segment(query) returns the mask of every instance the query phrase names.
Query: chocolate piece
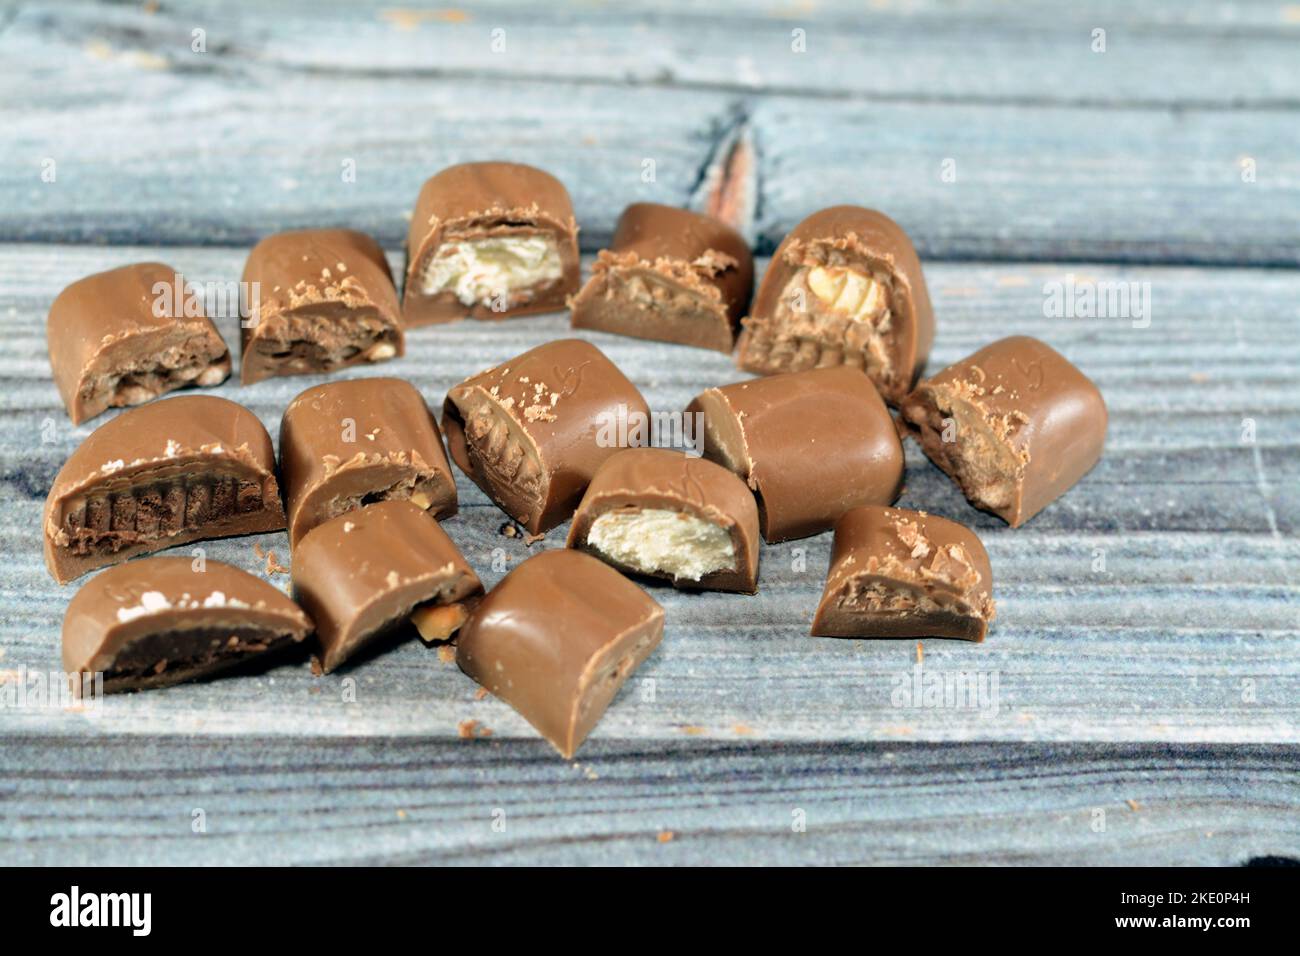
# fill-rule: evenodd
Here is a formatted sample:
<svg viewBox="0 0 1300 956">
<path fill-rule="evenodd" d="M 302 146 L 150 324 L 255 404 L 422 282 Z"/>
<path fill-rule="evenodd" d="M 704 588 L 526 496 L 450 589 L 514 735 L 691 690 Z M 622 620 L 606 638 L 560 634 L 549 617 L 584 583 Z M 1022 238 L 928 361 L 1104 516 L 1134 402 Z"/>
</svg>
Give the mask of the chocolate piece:
<svg viewBox="0 0 1300 956">
<path fill-rule="evenodd" d="M 682 452 L 659 448 L 630 448 L 613 454 L 598 470 L 576 511 L 566 546 L 584 550 L 625 572 L 667 579 L 680 588 L 755 593 L 759 554 L 757 505 L 745 483 L 728 469 Z"/>
<path fill-rule="evenodd" d="M 708 216 L 675 207 L 639 202 L 628 207 L 621 216 L 610 248 L 598 254 L 592 277 L 572 301 L 572 327 L 593 329 L 640 338 L 678 343 L 731 353 L 739 320 L 748 304 L 753 282 L 752 254 L 745 240 L 734 229 Z"/>
<path fill-rule="evenodd" d="M 52 576 L 62 584 L 98 567 L 122 562 L 133 556 L 202 539 L 275 531 L 285 527 L 271 440 L 258 418 L 247 408 L 214 396 L 181 396 L 126 412 L 100 426 L 74 451 L 56 477 L 44 508 L 45 560 Z"/>
<path fill-rule="evenodd" d="M 578 551 L 563 549 L 540 552 L 513 569 L 483 600 L 458 636 L 456 660 L 462 671 L 509 704 L 566 757 L 571 758 L 603 714 L 622 684 L 662 640 L 664 610 L 635 584 L 599 560 Z"/>
<path fill-rule="evenodd" d="M 995 614 L 990 563 L 982 543 L 971 530 L 958 523 L 926 513 L 870 505 L 849 510 L 836 522 L 833 550 L 827 581 L 812 627 L 813 636 L 902 638 L 943 637 L 982 641 Z"/>
<path fill-rule="evenodd" d="M 418 390 L 408 382 L 393 378 L 369 378 L 327 383 L 307 389 L 290 402 L 281 421 L 280 451 L 291 547 L 296 545 L 307 531 L 326 520 L 374 502 L 390 499 L 408 499 L 440 520 L 458 511 L 455 484 L 436 422 Z"/>
<path fill-rule="evenodd" d="M 860 505 L 893 503 L 902 489 L 904 454 L 894 422 L 874 386 L 860 369 L 843 366 L 774 376 L 710 389 L 695 397 L 686 413 L 704 413 L 704 455 L 743 477 L 757 497 L 763 536 L 770 543 L 812 535 L 830 528 L 843 512 Z"/>
<path fill-rule="evenodd" d="M 578 231 L 569 195 L 562 183 L 544 171 L 527 165 L 499 162 L 477 162 L 448 167 L 427 181 L 419 194 L 408 232 L 408 261 L 403 303 L 403 317 L 408 326 L 450 322 L 469 315 L 477 319 L 497 319 L 562 309 L 566 299 L 579 285 Z"/>
<path fill-rule="evenodd" d="M 999 340 L 921 383 L 902 405 L 902 418 L 913 431 L 927 456 L 956 482 L 973 505 L 998 515 L 1014 527 L 1022 525 L 1076 483 L 1100 459 L 1109 416 L 1098 388 L 1064 357 L 1039 340 L 1020 335 Z"/>
<path fill-rule="evenodd" d="M 190 557 L 160 557 L 131 562 L 105 571 L 85 584 L 72 599 L 65 614 L 62 634 L 64 670 L 71 674 L 103 673 L 105 692 L 166 686 L 220 672 L 303 640 L 313 626 L 304 611 L 271 584 L 237 568 L 214 561 L 199 562 Z"/>
<path fill-rule="evenodd" d="M 359 364 L 376 362 L 404 355 L 404 342 L 397 294 L 384 252 L 370 236 L 347 229 L 317 229 L 278 233 L 262 240 L 252 250 L 243 273 L 246 318 L 242 324 L 241 384 L 250 384 L 273 376 L 329 372 Z"/>
<path fill-rule="evenodd" d="M 47 319 L 47 342 L 53 378 L 73 423 L 78 425 L 111 407 L 137 406 L 168 392 L 188 386 L 216 386 L 230 376 L 231 362 L 227 347 L 203 309 L 202 299 L 173 268 L 159 263 L 141 263 L 91 275 L 68 286 L 53 302 Z"/>
<path fill-rule="evenodd" d="M 294 597 L 312 617 L 321 646 L 320 667 L 327 674 L 376 637 L 417 614 L 425 640 L 447 640 L 468 616 L 467 601 L 482 592 L 480 581 L 449 537 L 432 516 L 409 501 L 393 500 L 370 505 L 326 521 L 307 533 L 294 551 L 292 573 Z"/>
<path fill-rule="evenodd" d="M 452 459 L 477 485 L 531 534 L 541 533 L 568 519 L 599 466 L 618 449 L 640 421 L 648 431 L 649 409 L 639 391 L 599 349 L 583 340 L 569 339 L 546 343 L 492 369 L 479 373 L 451 389 L 444 404 L 443 425 Z"/>
<path fill-rule="evenodd" d="M 851 206 L 837 206 L 812 214 L 787 235 L 772 258 L 740 338 L 737 364 L 746 371 L 769 374 L 842 364 L 864 369 L 889 403 L 898 403 L 907 393 L 926 363 L 934 333 L 933 312 L 921 267 L 911 241 L 897 224 L 878 211 Z"/>
</svg>

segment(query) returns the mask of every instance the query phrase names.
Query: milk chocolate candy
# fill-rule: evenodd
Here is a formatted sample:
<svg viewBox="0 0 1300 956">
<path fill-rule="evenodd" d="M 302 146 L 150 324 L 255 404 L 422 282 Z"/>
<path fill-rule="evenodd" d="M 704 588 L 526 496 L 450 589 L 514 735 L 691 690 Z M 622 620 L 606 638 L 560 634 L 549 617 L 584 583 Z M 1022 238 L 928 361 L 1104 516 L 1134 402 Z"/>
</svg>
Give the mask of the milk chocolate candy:
<svg viewBox="0 0 1300 956">
<path fill-rule="evenodd" d="M 902 489 L 904 458 L 898 432 L 878 392 L 862 370 L 845 366 L 784 374 L 710 389 L 695 397 L 686 414 L 704 413 L 704 456 L 725 466 L 745 480 L 757 497 L 763 537 L 772 543 L 811 535 L 829 529 L 844 512 L 859 505 L 893 503 Z"/>
<path fill-rule="evenodd" d="M 1042 342 L 1031 337 L 1017 336 L 999 340 L 919 384 L 902 405 L 903 420 L 917 437 L 926 455 L 958 484 L 971 503 L 1004 519 L 1014 528 L 1026 522 L 1082 478 L 1101 457 L 1109 416 L 1098 388 L 1064 357 Z"/>
<path fill-rule="evenodd" d="M 467 619 L 469 603 L 483 591 L 479 579 L 437 521 L 411 501 L 393 500 L 370 505 L 323 522 L 304 536 L 293 554 L 292 575 L 295 598 L 312 617 L 321 648 L 319 662 L 322 672 L 331 672 L 365 645 L 410 619 L 426 640 L 447 640 Z"/>
<path fill-rule="evenodd" d="M 649 203 L 629 205 L 620 218 L 611 247 L 598 253 L 592 277 L 572 301 L 572 326 L 642 338 L 684 344 L 731 353 L 738 322 L 748 304 L 753 278 L 752 254 L 746 242 L 734 229 L 711 217 L 679 208 Z"/>
<path fill-rule="evenodd" d="M 629 448 L 612 455 L 598 470 L 577 509 L 566 545 L 589 552 L 622 571 L 667 579 L 680 588 L 755 593 L 759 554 L 758 512 L 753 495 L 742 480 L 721 465 L 672 450 L 657 448 Z"/>
<path fill-rule="evenodd" d="M 578 231 L 568 191 L 555 177 L 531 166 L 503 162 L 477 162 L 449 167 L 427 181 L 419 194 L 408 232 L 408 261 L 403 303 L 404 321 L 409 326 L 449 322 L 469 315 L 478 319 L 497 319 L 562 309 L 568 296 L 579 287 Z"/>
<path fill-rule="evenodd" d="M 418 390 L 408 382 L 393 378 L 369 378 L 327 383 L 307 389 L 290 402 L 281 421 L 280 450 L 290 542 L 294 547 L 307 531 L 326 520 L 373 502 L 390 499 L 408 499 L 440 520 L 457 512 L 456 490 L 438 427 Z"/>
<path fill-rule="evenodd" d="M 990 562 L 982 544 L 973 532 L 956 522 L 921 512 L 877 506 L 850 509 L 837 521 L 828 579 L 810 632 L 815 636 L 903 638 L 945 637 L 982 642 L 995 615 Z"/>
<path fill-rule="evenodd" d="M 43 519 L 46 566 L 60 584 L 98 567 L 119 563 L 133 556 L 202 539 L 275 531 L 286 527 L 271 440 L 258 418 L 245 407 L 214 396 L 181 396 L 128 411 L 100 426 L 74 451 L 56 477 L 46 502 Z"/>
<path fill-rule="evenodd" d="M 270 653 L 302 641 L 313 626 L 305 613 L 273 585 L 237 568 L 214 561 L 199 562 L 190 556 L 149 558 L 111 568 L 84 584 L 67 606 L 62 633 L 64 670 L 71 674 L 104 674 L 104 692 L 161 687 L 215 674 L 265 657 Z"/>
<path fill-rule="evenodd" d="M 920 263 L 910 240 L 897 224 L 878 211 L 839 205 L 810 215 L 786 236 L 771 260 L 740 339 L 737 364 L 746 371 L 768 374 L 843 364 L 864 369 L 889 403 L 897 404 L 907 393 L 926 363 L 934 333 L 933 311 Z"/>
<path fill-rule="evenodd" d="M 443 426 L 452 458 L 458 466 L 506 512 L 533 534 L 540 534 L 569 518 L 599 466 L 622 446 L 633 444 L 638 421 L 648 429 L 649 409 L 639 391 L 599 349 L 582 340 L 570 339 L 550 342 L 470 378 L 451 389 L 444 404 Z"/>
<path fill-rule="evenodd" d="M 331 372 L 350 366 L 381 361 L 405 354 L 398 298 L 389 267 L 380 246 L 367 235 L 342 228 L 282 232 L 264 239 L 253 248 L 243 272 L 244 312 L 240 377 L 242 384 L 251 384 L 273 376 Z"/>
<path fill-rule="evenodd" d="M 53 377 L 72 422 L 77 425 L 112 407 L 135 406 L 185 386 L 216 386 L 230 376 L 231 360 L 227 347 L 203 309 L 202 299 L 173 268 L 159 263 L 141 263 L 92 275 L 71 284 L 55 299 L 47 318 L 47 343 Z"/>
<path fill-rule="evenodd" d="M 635 584 L 601 561 L 579 551 L 560 549 L 541 552 L 516 567 L 483 599 L 457 639 L 457 661 L 463 672 L 509 704 L 567 758 L 572 757 L 603 714 L 623 683 L 659 644 L 664 630 L 664 610 Z"/>
</svg>

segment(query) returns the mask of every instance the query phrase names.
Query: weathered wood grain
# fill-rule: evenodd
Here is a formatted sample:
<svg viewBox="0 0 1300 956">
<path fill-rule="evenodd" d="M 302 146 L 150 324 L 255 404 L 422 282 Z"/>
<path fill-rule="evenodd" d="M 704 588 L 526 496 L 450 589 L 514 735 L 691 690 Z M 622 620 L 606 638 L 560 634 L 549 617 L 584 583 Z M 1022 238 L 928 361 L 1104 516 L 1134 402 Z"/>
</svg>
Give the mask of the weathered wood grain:
<svg viewBox="0 0 1300 956">
<path fill-rule="evenodd" d="M 891 13 L 897 32 L 953 67 L 902 69 L 908 46 L 881 61 L 875 45 L 898 46 L 891 31 L 854 30 L 847 6 L 825 14 L 837 48 L 799 55 L 798 62 L 851 86 L 862 72 L 936 77 L 951 86 L 980 73 L 962 55 L 1015 73 L 1019 97 L 926 95 L 827 97 L 786 84 L 739 84 L 630 81 L 609 64 L 635 63 L 630 80 L 661 56 L 707 65 L 694 46 L 712 44 L 722 58 L 775 64 L 763 25 L 750 14 L 671 17 L 636 10 L 598 19 L 578 10 L 539 20 L 531 8 L 501 8 L 519 41 L 499 57 L 462 38 L 465 29 L 482 33 L 491 14 L 471 14 L 466 22 L 418 21 L 411 31 L 381 11 L 346 8 L 311 14 L 258 6 L 175 8 L 150 16 L 135 8 L 68 5 L 20 8 L 0 40 L 8 68 L 0 115 L 8 131 L 0 151 L 0 240 L 159 244 L 249 244 L 276 228 L 343 223 L 374 232 L 388 247 L 401 244 L 412 199 L 423 179 L 450 162 L 505 156 L 545 166 L 570 185 L 588 251 L 607 242 L 620 209 L 635 199 L 685 204 L 692 196 L 717 140 L 743 121 L 757 152 L 757 233 L 760 251 L 768 251 L 795 222 L 821 205 L 840 201 L 878 205 L 897 217 L 929 258 L 1297 265 L 1300 261 L 1300 162 L 1291 106 L 1242 92 L 1300 88 L 1300 57 L 1271 60 L 1266 50 L 1291 51 L 1293 25 L 1223 25 L 1204 12 L 1154 14 L 1151 28 L 1175 44 L 1164 67 L 1147 47 L 1117 37 L 1106 55 L 1087 53 L 1088 32 L 1071 15 L 1043 14 L 1057 25 L 1007 27 L 1017 11 L 968 7 Z M 1079 104 L 1037 94 L 1055 76 L 1087 86 L 1127 77 L 1173 98 L 1168 102 L 1089 94 Z M 1224 80 L 1177 44 L 1192 36 L 1245 86 Z M 1088 70 L 1028 28 L 1070 38 L 1098 66 Z M 595 76 L 565 70 L 585 48 L 607 65 Z M 191 53 L 188 32 L 198 19 L 208 24 L 208 52 Z M 1052 62 L 1052 70 L 1001 52 L 1004 43 Z M 356 182 L 343 182 L 342 163 L 356 162 Z M 40 179 L 46 160 L 56 162 L 56 182 Z M 1249 58 L 1230 57 L 1236 43 L 1253 51 Z M 547 30 L 545 39 L 528 42 L 529 29 Z M 655 162 L 653 183 L 643 179 L 648 159 Z"/>
<path fill-rule="evenodd" d="M 939 264 L 927 268 L 941 322 L 933 369 L 1002 334 L 1031 332 L 1059 347 L 1100 384 L 1112 414 L 1107 454 L 1083 483 L 1027 526 L 1014 531 L 968 506 L 950 482 L 910 446 L 904 506 L 923 507 L 977 527 L 994 561 L 1000 615 L 988 643 L 928 642 L 924 663 L 935 672 L 974 671 L 999 680 L 997 710 L 896 707 L 894 688 L 912 672 L 913 643 L 815 640 L 805 636 L 829 555 L 829 535 L 764 549 L 760 597 L 653 591 L 668 610 L 668 638 L 600 725 L 597 738 L 659 740 L 692 737 L 768 740 L 1300 741 L 1300 444 L 1300 344 L 1294 337 L 1300 275 L 1278 271 Z M 40 561 L 39 509 L 55 471 L 93 424 L 69 427 L 48 378 L 42 329 L 43 311 L 61 286 L 80 274 L 130 260 L 162 256 L 198 282 L 235 277 L 243 264 L 238 250 L 9 247 L 0 288 L 1 316 L 0 530 L 10 553 L 0 585 L 2 667 L 56 668 L 59 623 L 69 592 L 50 582 Z M 31 732 L 263 734 L 298 736 L 363 734 L 452 736 L 461 721 L 474 718 L 504 737 L 533 737 L 521 719 L 497 700 L 474 701 L 474 684 L 417 642 L 402 645 L 334 678 L 314 679 L 302 661 L 261 674 L 114 700 L 95 716 L 46 710 L 3 715 L 9 726 Z M 568 331 L 562 315 L 497 324 L 466 323 L 414 332 L 407 357 L 374 370 L 414 380 L 434 406 L 459 378 Z M 741 378 L 724 355 L 590 333 L 660 409 L 679 409 L 704 386 Z M 1152 326 L 1136 330 L 1128 319 L 1050 319 L 1043 317 L 1043 284 L 1072 273 L 1080 280 L 1140 279 L 1151 282 Z M 502 514 L 462 478 L 462 513 L 446 525 L 488 584 L 502 576 L 492 565 L 497 548 L 513 563 L 527 554 L 523 541 L 499 536 Z M 319 379 L 307 376 L 215 390 L 254 408 L 274 434 L 288 399 Z M 288 560 L 283 534 L 203 544 L 208 556 L 260 572 L 255 542 Z M 357 703 L 343 703 L 343 678 L 356 681 Z M 1244 418 L 1255 420 L 1255 443 L 1241 443 Z"/>
<path fill-rule="evenodd" d="M 636 742 L 603 741 L 589 747 L 577 764 L 555 760 L 541 743 L 492 740 L 208 738 L 99 738 L 78 736 L 10 738 L 0 756 L 0 858 L 5 864 L 232 864 L 350 863 L 525 864 L 1020 864 L 1237 865 L 1262 856 L 1300 857 L 1300 778 L 1294 749 L 1262 746 L 1023 745 L 755 744 L 684 741 L 647 747 Z M 806 830 L 792 829 L 801 811 Z"/>
</svg>

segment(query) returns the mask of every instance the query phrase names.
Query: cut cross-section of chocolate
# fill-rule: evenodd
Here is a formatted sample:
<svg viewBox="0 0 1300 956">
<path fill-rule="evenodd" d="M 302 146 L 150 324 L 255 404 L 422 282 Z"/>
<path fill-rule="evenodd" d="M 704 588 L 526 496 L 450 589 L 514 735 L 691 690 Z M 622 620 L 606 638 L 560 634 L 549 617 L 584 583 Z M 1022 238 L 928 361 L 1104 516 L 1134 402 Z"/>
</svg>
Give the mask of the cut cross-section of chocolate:
<svg viewBox="0 0 1300 956">
<path fill-rule="evenodd" d="M 330 519 L 305 535 L 292 555 L 294 596 L 313 618 L 321 647 L 320 668 L 327 674 L 379 636 L 411 620 L 426 641 L 447 641 L 467 618 L 471 604 L 482 592 L 481 582 L 436 520 L 410 501 L 385 501 Z"/>
<path fill-rule="evenodd" d="M 1038 339 L 1016 335 L 993 343 L 920 383 L 902 404 L 902 417 L 928 457 L 958 484 L 972 504 L 1000 516 L 1013 527 L 1022 525 L 1080 480 L 1099 460 L 1105 441 L 1108 418 L 1105 402 L 1096 386 L 1063 356 Z"/>
<path fill-rule="evenodd" d="M 704 455 L 741 476 L 757 496 L 763 537 L 770 543 L 808 536 L 829 529 L 844 511 L 863 504 L 891 504 L 901 491 L 904 467 L 903 451 L 896 427 L 875 387 L 861 369 L 841 366 L 773 376 L 710 389 L 695 397 L 686 414 L 704 414 Z"/>
<path fill-rule="evenodd" d="M 982 641 L 995 614 L 991 565 L 982 543 L 970 529 L 950 520 L 920 512 L 871 505 L 846 512 L 836 524 L 832 556 L 825 589 L 810 632 L 815 636 L 903 638 L 943 637 Z"/>
<path fill-rule="evenodd" d="M 759 555 L 758 510 L 752 493 L 740 478 L 720 465 L 677 451 L 659 448 L 633 448 L 617 452 L 599 468 L 578 508 L 568 536 L 568 546 L 593 554 L 622 571 L 670 580 L 677 588 L 755 593 Z"/>
<path fill-rule="evenodd" d="M 463 671 L 493 694 L 506 701 L 567 758 L 572 757 L 633 671 L 646 659 L 663 638 L 664 610 L 635 584 L 601 561 L 577 550 L 560 549 L 541 552 L 516 567 L 483 599 L 457 638 L 457 662 Z"/>
<path fill-rule="evenodd" d="M 280 451 L 291 545 L 296 546 L 303 535 L 321 522 L 373 502 L 392 499 L 408 499 L 440 520 L 457 512 L 456 489 L 438 426 L 419 391 L 407 381 L 393 378 L 368 378 L 333 382 L 309 388 L 295 397 L 286 409 L 281 423 Z"/>
<path fill-rule="evenodd" d="M 580 280 L 576 225 L 569 193 L 555 177 L 531 166 L 501 162 L 476 162 L 449 167 L 427 181 L 419 194 L 410 225 L 407 244 L 408 260 L 403 300 L 404 321 L 408 327 L 453 321 L 469 315 L 477 319 L 498 319 L 562 309 L 567 297 L 577 289 Z"/>
<path fill-rule="evenodd" d="M 926 363 L 934 333 L 933 311 L 919 261 L 909 238 L 895 222 L 877 211 L 851 206 L 837 206 L 812 214 L 787 235 L 772 258 L 740 337 L 737 360 L 740 368 L 763 375 L 845 364 L 865 370 L 890 404 L 897 404 L 907 393 Z"/>
<path fill-rule="evenodd" d="M 214 396 L 181 396 L 128 411 L 99 427 L 78 447 L 58 473 L 46 502 L 43 519 L 46 564 L 54 578 L 62 584 L 98 567 L 122 562 L 133 556 L 201 539 L 273 531 L 286 527 L 271 440 L 258 418 L 245 407 Z"/>
<path fill-rule="evenodd" d="M 379 362 L 405 354 L 398 297 L 384 252 L 370 236 L 347 229 L 315 229 L 280 233 L 264 239 L 253 248 L 243 272 L 244 312 L 240 377 L 243 384 L 251 384 L 273 376 L 331 372 L 358 364 Z"/>
<path fill-rule="evenodd" d="M 572 301 L 572 326 L 655 340 L 685 344 L 730 353 L 734 345 L 736 329 L 749 300 L 753 278 L 752 256 L 747 243 L 734 229 L 713 218 L 687 210 L 650 203 L 630 205 L 621 216 L 609 249 L 600 251 L 591 278 Z"/>
<path fill-rule="evenodd" d="M 168 392 L 188 386 L 216 386 L 230 375 L 231 361 L 227 347 L 204 310 L 203 296 L 171 267 L 158 263 L 141 263 L 95 274 L 74 282 L 53 301 L 47 320 L 47 345 L 54 380 L 74 425 L 88 420 L 110 408 L 139 405 Z"/>
<path fill-rule="evenodd" d="M 569 339 L 547 343 L 452 387 L 444 404 L 443 426 L 452 458 L 501 508 L 533 534 L 541 533 L 568 519 L 600 464 L 635 437 L 649 434 L 649 409 L 639 391 L 599 349 L 583 340 Z"/>
<path fill-rule="evenodd" d="M 188 557 L 158 557 L 135 561 L 109 569 L 86 583 L 71 600 L 65 614 L 62 635 L 64 669 L 71 674 L 104 674 L 104 692 L 160 687 L 215 674 L 260 659 L 303 640 L 313 626 L 305 613 L 273 585 L 242 570 L 214 561 L 201 561 Z"/>
</svg>

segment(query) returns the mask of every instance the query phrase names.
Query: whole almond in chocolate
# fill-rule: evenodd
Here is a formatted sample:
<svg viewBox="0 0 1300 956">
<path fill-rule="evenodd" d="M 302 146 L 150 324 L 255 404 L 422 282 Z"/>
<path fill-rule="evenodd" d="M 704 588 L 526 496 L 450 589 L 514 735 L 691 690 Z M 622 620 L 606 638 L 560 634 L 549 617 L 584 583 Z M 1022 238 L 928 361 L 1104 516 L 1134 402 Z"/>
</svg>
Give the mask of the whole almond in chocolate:
<svg viewBox="0 0 1300 956">
<path fill-rule="evenodd" d="M 933 311 L 919 260 L 910 239 L 894 221 L 877 211 L 851 206 L 837 206 L 812 214 L 787 235 L 772 258 L 740 337 L 737 365 L 746 371 L 769 374 L 844 364 L 865 370 L 887 401 L 895 404 L 905 396 L 926 363 L 934 333 Z"/>
<path fill-rule="evenodd" d="M 245 407 L 214 396 L 181 396 L 127 411 L 99 427 L 74 451 L 56 477 L 46 502 L 43 519 L 46 566 L 60 584 L 96 568 L 121 562 L 133 556 L 202 539 L 280 530 L 286 527 L 271 440 L 258 418 Z"/>
<path fill-rule="evenodd" d="M 753 495 L 742 480 L 724 467 L 679 451 L 657 448 L 628 448 L 613 455 L 599 468 L 576 511 L 566 546 L 587 551 L 622 571 L 668 579 L 678 588 L 755 593 L 759 553 L 758 511 Z"/>
<path fill-rule="evenodd" d="M 204 310 L 202 298 L 173 268 L 159 263 L 139 263 L 92 275 L 69 285 L 53 302 L 47 320 L 47 343 L 53 377 L 73 424 L 80 424 L 110 408 L 139 405 L 168 392 L 187 386 L 216 386 L 230 376 L 231 360 L 227 347 Z"/>
<path fill-rule="evenodd" d="M 708 216 L 675 207 L 639 202 L 628 207 L 621 216 L 610 248 L 598 254 L 592 277 L 572 301 L 572 327 L 593 329 L 640 338 L 679 343 L 731 353 L 734 344 L 736 329 L 749 300 L 753 279 L 752 253 L 742 236 L 729 226 Z"/>
<path fill-rule="evenodd" d="M 903 638 L 943 637 L 982 641 L 995 614 L 990 563 L 982 543 L 971 530 L 955 522 L 928 513 L 870 505 L 848 511 L 836 522 L 833 549 L 826 585 L 812 627 L 813 636 Z"/>
<path fill-rule="evenodd" d="M 1014 528 L 1024 523 L 1069 489 L 1098 462 L 1105 440 L 1108 418 L 1106 406 L 1097 387 L 1063 356 L 1036 338 L 1017 336 L 999 340 L 920 383 L 902 404 L 902 418 L 918 439 L 926 455 L 956 482 L 974 506 L 996 513 Z"/>
<path fill-rule="evenodd" d="M 279 233 L 265 238 L 253 248 L 243 272 L 244 310 L 240 378 L 245 385 L 274 376 L 330 372 L 358 364 L 382 361 L 405 354 L 398 297 L 384 252 L 370 236 L 347 229 L 315 229 Z"/>
<path fill-rule="evenodd" d="M 393 378 L 368 378 L 333 382 L 309 388 L 294 398 L 284 412 L 280 433 L 280 456 L 291 545 L 296 546 L 303 535 L 320 523 L 370 503 L 391 499 L 408 499 L 440 520 L 457 512 L 456 490 L 438 426 L 419 391 L 407 381 Z"/>
<path fill-rule="evenodd" d="M 514 708 L 567 758 L 571 758 L 602 716 L 624 682 L 661 642 L 664 626 L 664 610 L 639 587 L 609 566 L 583 552 L 560 549 L 544 551 L 518 565 L 484 598 L 458 636 L 456 661 L 465 673 Z"/>
<path fill-rule="evenodd" d="M 70 601 L 64 619 L 62 637 L 64 670 L 71 674 L 103 674 L 105 692 L 161 687 L 215 674 L 253 661 L 303 640 L 313 627 L 305 612 L 273 585 L 242 570 L 214 561 L 198 561 L 188 556 L 148 558 L 111 568 L 86 583 Z"/>
<path fill-rule="evenodd" d="M 568 191 L 554 176 L 532 166 L 502 162 L 477 162 L 448 167 L 427 181 L 419 194 L 408 232 L 408 260 L 403 302 L 404 322 L 409 326 L 449 322 L 468 316 L 480 319 L 497 319 L 561 309 L 579 284 L 578 231 Z"/>
<path fill-rule="evenodd" d="M 436 520 L 410 501 L 393 500 L 370 505 L 321 523 L 302 538 L 293 554 L 292 578 L 295 598 L 312 617 L 321 647 L 320 669 L 327 674 L 380 635 L 411 619 L 426 640 L 447 640 L 467 619 L 471 602 L 482 593 L 481 582 Z"/>
<path fill-rule="evenodd" d="M 893 503 L 902 489 L 904 455 L 896 427 L 876 388 L 861 369 L 840 366 L 761 378 L 707 390 L 692 400 L 686 414 L 704 414 L 704 456 L 730 469 L 744 479 L 757 497 L 763 536 L 770 543 L 808 536 L 829 529 L 844 512 L 860 505 Z"/>
<path fill-rule="evenodd" d="M 451 456 L 458 466 L 506 512 L 533 534 L 540 534 L 569 518 L 599 466 L 642 428 L 648 433 L 649 409 L 639 391 L 599 349 L 580 339 L 552 341 L 470 378 L 451 389 L 444 404 L 443 426 Z"/>
</svg>

